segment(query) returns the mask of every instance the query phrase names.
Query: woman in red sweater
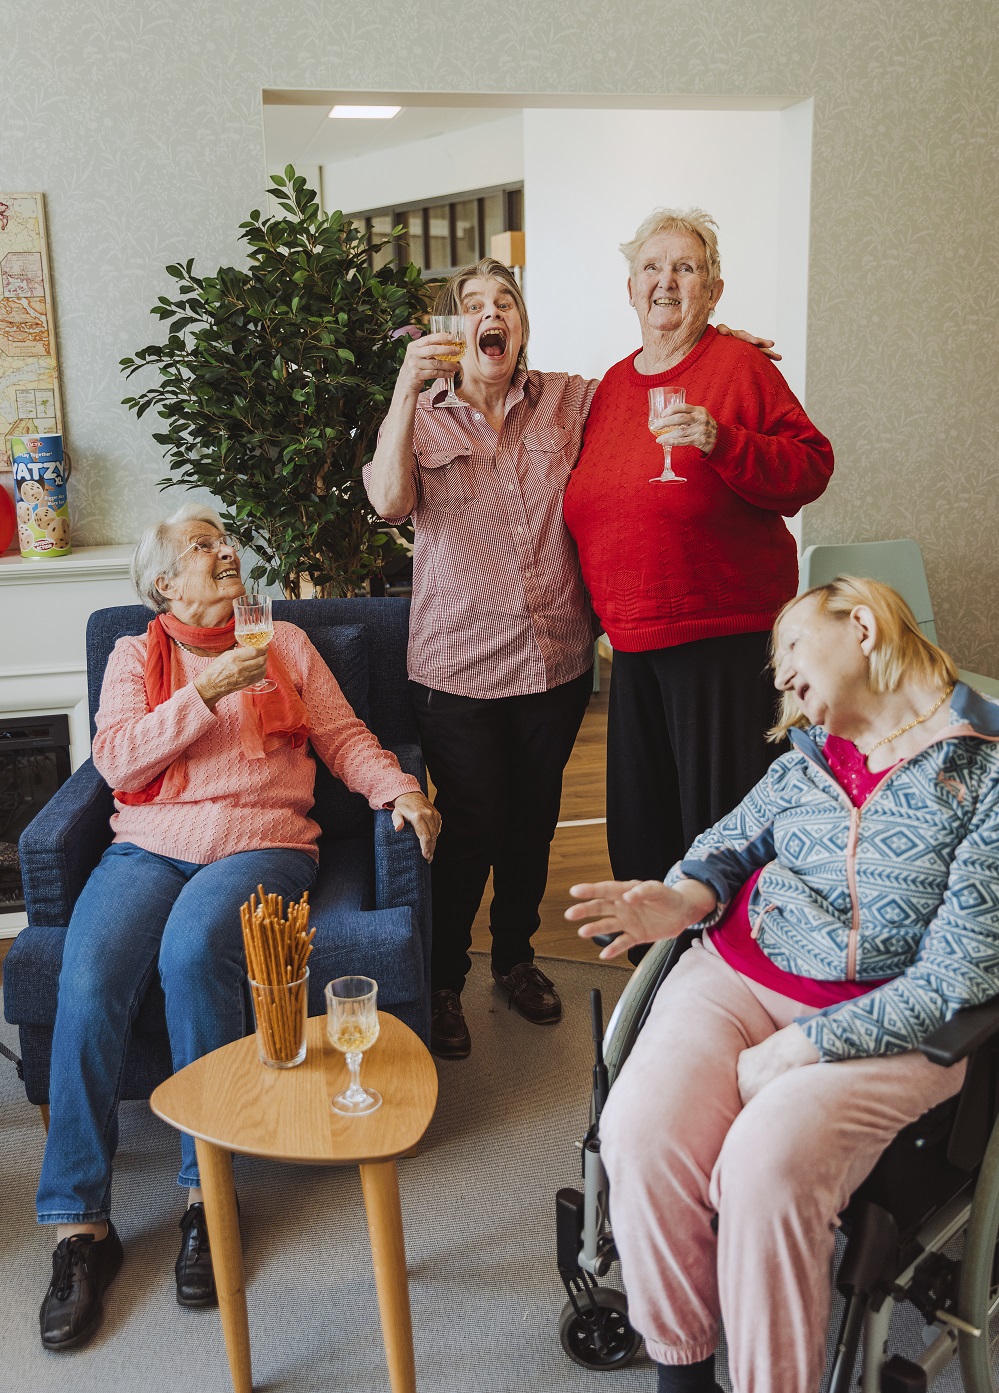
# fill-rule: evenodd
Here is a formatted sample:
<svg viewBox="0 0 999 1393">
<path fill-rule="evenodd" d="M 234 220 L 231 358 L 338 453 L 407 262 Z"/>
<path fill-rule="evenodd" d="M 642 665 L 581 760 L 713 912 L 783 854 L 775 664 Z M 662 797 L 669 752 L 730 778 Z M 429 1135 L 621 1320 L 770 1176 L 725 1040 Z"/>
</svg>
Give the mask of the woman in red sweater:
<svg viewBox="0 0 999 1393">
<path fill-rule="evenodd" d="M 764 355 L 737 339 L 720 335 L 707 322 L 723 291 L 715 223 L 705 212 L 659 210 L 649 216 L 622 250 L 629 262 L 628 296 L 638 316 L 643 346 L 608 371 L 592 400 L 581 457 L 565 491 L 564 519 L 578 546 L 584 581 L 615 653 L 608 725 L 607 822 L 610 859 L 616 879 L 661 879 L 694 838 L 736 804 L 763 775 L 772 757 L 763 737 L 774 718 L 772 686 L 767 682 L 768 634 L 777 612 L 797 589 L 796 545 L 782 520 L 822 494 L 833 468 L 832 446 L 810 421 L 777 369 Z M 664 415 L 678 483 L 650 483 L 662 466 L 661 448 L 648 428 L 648 390 L 656 386 L 685 388 L 686 404 L 670 406 Z"/>
</svg>

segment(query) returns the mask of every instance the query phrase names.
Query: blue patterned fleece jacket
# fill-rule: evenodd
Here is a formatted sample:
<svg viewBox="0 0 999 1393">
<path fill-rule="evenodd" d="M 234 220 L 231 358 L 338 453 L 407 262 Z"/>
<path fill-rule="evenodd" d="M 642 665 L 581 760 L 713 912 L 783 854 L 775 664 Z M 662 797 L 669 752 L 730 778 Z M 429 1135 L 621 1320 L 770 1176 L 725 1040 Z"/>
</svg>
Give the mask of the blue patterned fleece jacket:
<svg viewBox="0 0 999 1393">
<path fill-rule="evenodd" d="M 885 776 L 860 809 L 853 807 L 822 755 L 827 732 L 820 727 L 790 732 L 794 750 L 782 756 L 735 810 L 695 840 L 686 858 L 670 871 L 666 884 L 690 877 L 713 887 L 719 905 L 700 927 L 716 924 L 735 892 L 756 869 L 763 868 L 749 905 L 754 937 L 768 957 L 785 971 L 824 980 L 894 979 L 861 996 L 797 1021 L 825 1061 L 894 1054 L 912 1049 L 959 1010 L 999 995 L 999 705 L 959 683 L 952 694 L 949 726 Z"/>
</svg>

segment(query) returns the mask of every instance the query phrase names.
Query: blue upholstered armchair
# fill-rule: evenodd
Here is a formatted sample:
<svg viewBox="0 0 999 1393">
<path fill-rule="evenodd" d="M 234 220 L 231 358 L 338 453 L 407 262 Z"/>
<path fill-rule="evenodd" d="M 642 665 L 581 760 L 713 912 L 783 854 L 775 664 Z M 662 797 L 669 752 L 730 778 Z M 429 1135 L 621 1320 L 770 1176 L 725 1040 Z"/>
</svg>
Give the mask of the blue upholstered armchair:
<svg viewBox="0 0 999 1393">
<path fill-rule="evenodd" d="M 379 983 L 379 1006 L 399 1017 L 425 1040 L 429 1039 L 430 873 L 411 827 L 395 833 L 387 810 L 373 813 L 362 796 L 350 793 L 318 762 L 313 817 L 321 827 L 319 874 L 310 897 L 317 931 L 310 966 L 310 1015 L 324 1010 L 323 987 L 332 977 L 357 973 L 374 977 Z M 50 1053 L 64 940 L 73 904 L 110 841 L 111 792 L 88 759 L 24 831 L 19 846 L 29 923 L 12 945 L 4 965 L 5 1018 L 19 1027 L 27 1097 L 34 1104 L 47 1104 Z M 406 665 L 409 601 L 388 599 L 282 601 L 274 603 L 274 617 L 300 625 L 328 664 L 357 714 L 425 787 L 425 770 L 408 699 Z M 143 1098 L 172 1071 L 159 981 L 152 984 L 133 1024 L 121 1097 Z M 120 635 L 143 633 L 151 617 L 148 609 L 138 605 L 101 610 L 90 617 L 87 635 L 89 697 L 92 729 L 107 658 Z"/>
</svg>

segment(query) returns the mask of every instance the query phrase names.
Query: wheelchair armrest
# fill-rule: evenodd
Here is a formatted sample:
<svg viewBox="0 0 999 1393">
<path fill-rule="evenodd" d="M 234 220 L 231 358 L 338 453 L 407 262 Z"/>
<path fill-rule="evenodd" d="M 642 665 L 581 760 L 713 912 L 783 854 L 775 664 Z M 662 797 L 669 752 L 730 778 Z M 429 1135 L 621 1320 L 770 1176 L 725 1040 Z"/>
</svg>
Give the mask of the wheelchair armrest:
<svg viewBox="0 0 999 1393">
<path fill-rule="evenodd" d="M 29 923 L 42 927 L 66 926 L 77 898 L 111 840 L 110 818 L 114 810 L 111 791 L 89 758 L 56 792 L 22 833 L 19 842 L 19 856 Z"/>
<path fill-rule="evenodd" d="M 999 1032 L 999 996 L 978 1006 L 961 1010 L 950 1020 L 933 1032 L 919 1047 L 920 1051 L 933 1062 L 941 1066 L 951 1066 L 971 1054 Z"/>
</svg>

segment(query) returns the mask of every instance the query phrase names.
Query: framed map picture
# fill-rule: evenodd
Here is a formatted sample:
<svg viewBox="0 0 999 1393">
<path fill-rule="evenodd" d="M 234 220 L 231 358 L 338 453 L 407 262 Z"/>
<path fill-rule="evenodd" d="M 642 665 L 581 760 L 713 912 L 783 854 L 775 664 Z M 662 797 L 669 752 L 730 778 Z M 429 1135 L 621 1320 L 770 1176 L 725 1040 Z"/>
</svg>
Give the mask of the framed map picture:
<svg viewBox="0 0 999 1393">
<path fill-rule="evenodd" d="M 11 439 L 29 434 L 51 434 L 63 431 L 50 273 L 48 259 L 43 197 L 42 193 L 0 193 L 0 472 L 11 472 Z"/>
</svg>

